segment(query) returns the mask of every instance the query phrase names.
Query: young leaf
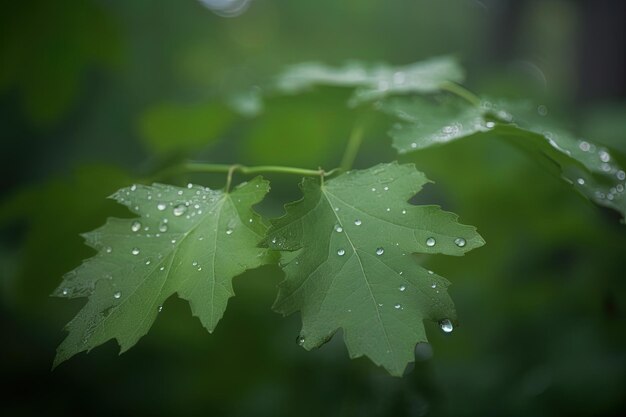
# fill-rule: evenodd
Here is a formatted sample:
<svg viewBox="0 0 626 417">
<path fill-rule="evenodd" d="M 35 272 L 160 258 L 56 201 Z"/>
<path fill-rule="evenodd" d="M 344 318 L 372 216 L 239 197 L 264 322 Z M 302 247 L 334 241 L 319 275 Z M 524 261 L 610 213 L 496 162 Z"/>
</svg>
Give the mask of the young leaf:
<svg viewBox="0 0 626 417">
<path fill-rule="evenodd" d="M 261 217 L 252 210 L 252 206 L 260 202 L 269 190 L 269 183 L 260 177 L 228 193 L 191 185 L 186 188 L 157 184 L 150 186 L 137 185 L 117 191 L 112 197 L 140 216 L 132 219 L 109 219 L 103 227 L 85 235 L 87 244 L 98 250 L 98 254 L 67 275 L 53 295 L 63 297 L 89 297 L 87 304 L 67 326 L 68 335 L 58 348 L 55 366 L 79 352 L 88 351 L 112 338 L 117 339 L 122 353 L 135 344 L 149 329 L 166 299 L 175 293 L 189 301 L 193 313 L 209 332 L 213 331 L 224 312 L 228 300 L 233 294 L 231 279 L 246 270 L 255 268 L 269 261 L 268 249 L 257 247 L 267 228 Z"/>
<path fill-rule="evenodd" d="M 361 63 L 354 62 L 339 68 L 332 68 L 319 63 L 302 63 L 288 68 L 278 78 L 276 82 L 276 90 L 285 93 L 296 93 L 307 90 L 317 85 L 324 85 L 348 87 L 358 87 L 350 101 L 350 105 L 357 105 L 361 103 L 378 99 L 391 94 L 418 93 L 431 93 L 439 91 L 441 85 L 446 82 L 462 82 L 465 74 L 455 58 L 445 56 L 431 59 L 400 67 L 392 67 L 384 65 L 369 67 Z"/>
<path fill-rule="evenodd" d="M 558 165 L 560 174 L 563 178 L 585 196 L 599 205 L 611 208 L 626 216 L 625 170 L 616 163 L 609 150 L 588 140 L 578 139 L 571 134 L 551 124 L 539 115 L 534 115 L 528 103 L 504 103 L 494 104 L 485 101 L 482 106 L 475 106 L 456 100 L 436 98 L 395 98 L 382 103 L 380 109 L 398 117 L 402 121 L 396 124 L 390 132 L 394 147 L 401 153 L 405 153 L 447 143 L 481 133 L 488 132 L 515 144 L 523 149 L 546 156 Z"/>
<path fill-rule="evenodd" d="M 456 215 L 446 212 L 435 206 L 415 206 L 406 202 L 429 181 L 414 165 L 380 164 L 367 170 L 346 173 L 321 185 L 314 179 L 305 179 L 302 184 L 303 199 L 286 206 L 286 216 L 273 220 L 266 242 L 270 248 L 282 251 L 281 263 L 287 278 L 281 283 L 274 309 L 285 315 L 301 310 L 303 325 L 298 342 L 307 349 L 320 346 L 341 328 L 351 357 L 367 356 L 377 364 L 386 368 L 391 374 L 400 376 L 412 358 L 416 343 L 427 341 L 423 320 L 455 321 L 454 306 L 446 291 L 449 281 L 421 267 L 413 257 L 412 253 L 460 255 L 485 243 L 473 227 L 459 224 Z"/>
</svg>

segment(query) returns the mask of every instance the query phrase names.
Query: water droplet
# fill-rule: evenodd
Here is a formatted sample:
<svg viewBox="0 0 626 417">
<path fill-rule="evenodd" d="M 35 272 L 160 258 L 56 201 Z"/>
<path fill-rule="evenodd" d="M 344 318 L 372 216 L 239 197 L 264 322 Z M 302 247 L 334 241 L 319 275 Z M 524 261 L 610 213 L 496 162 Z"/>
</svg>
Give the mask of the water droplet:
<svg viewBox="0 0 626 417">
<path fill-rule="evenodd" d="M 167 224 L 164 222 L 159 225 L 159 231 L 165 233 L 163 232 L 167 232 L 168 228 Z"/>
<path fill-rule="evenodd" d="M 137 187 L 134 183 L 130 188 L 131 191 L 135 191 L 137 188 Z"/>
<path fill-rule="evenodd" d="M 406 290 L 406 286 L 403 285 L 399 287 L 399 289 L 402 293 L 403 292 Z"/>
<path fill-rule="evenodd" d="M 601 161 L 604 162 L 609 162 L 610 158 L 610 154 L 604 150 L 600 150 L 598 154 Z"/>
<path fill-rule="evenodd" d="M 495 126 L 495 122 L 491 121 L 487 121 L 489 122 L 486 122 L 485 126 L 490 129 L 494 128 Z"/>
<path fill-rule="evenodd" d="M 392 210 L 390 208 L 386 208 L 386 211 L 389 212 Z"/>
<path fill-rule="evenodd" d="M 253 221 L 253 220 L 251 217 L 249 220 L 249 223 L 252 223 Z"/>
<path fill-rule="evenodd" d="M 619 193 L 623 192 L 624 190 L 624 185 L 620 184 L 619 183 L 616 187 L 616 191 Z"/>
<path fill-rule="evenodd" d="M 227 235 L 231 235 L 233 232 L 233 230 L 231 229 L 227 229 L 226 232 Z"/>
<path fill-rule="evenodd" d="M 356 219 L 354 222 L 354 223 L 356 226 L 360 226 L 362 223 L 363 222 L 359 219 Z"/>
<path fill-rule="evenodd" d="M 176 242 L 176 239 L 172 239 L 171 242 L 173 244 L 177 243 Z"/>
<path fill-rule="evenodd" d="M 538 114 L 541 116 L 545 116 L 548 114 L 548 110 L 547 106 L 543 105 L 539 105 L 537 109 Z"/>
<path fill-rule="evenodd" d="M 107 253 L 111 253 L 112 252 L 112 248 L 108 246 L 105 248 L 105 252 Z"/>
<path fill-rule="evenodd" d="M 433 283 L 431 286 L 431 288 L 434 288 L 432 289 L 436 288 L 437 284 L 436 286 L 436 283 Z"/>
<path fill-rule="evenodd" d="M 62 295 L 66 296 L 67 295 L 69 294 L 69 290 L 66 288 L 65 287 L 62 291 Z"/>
<path fill-rule="evenodd" d="M 579 143 L 579 147 L 583 152 L 587 152 L 590 150 L 591 146 L 588 142 L 584 141 L 582 141 Z"/>
<path fill-rule="evenodd" d="M 389 189 L 388 185 L 387 187 L 386 185 L 383 189 L 385 190 L 383 191 L 388 191 Z"/>
<path fill-rule="evenodd" d="M 345 250 L 343 249 L 339 249 L 337 252 L 337 253 L 339 256 L 343 256 L 345 254 Z"/>
<path fill-rule="evenodd" d="M 403 209 L 401 213 L 404 215 L 408 212 L 407 211 Z"/>
<path fill-rule="evenodd" d="M 164 203 L 158 203 L 157 205 L 157 209 L 160 211 L 162 211 L 166 209 L 167 205 Z"/>
<path fill-rule="evenodd" d="M 415 149 L 416 147 L 417 149 L 417 144 L 418 143 L 415 142 L 411 143 L 411 148 Z"/>
<path fill-rule="evenodd" d="M 429 247 L 434 247 L 436 243 L 436 242 L 435 238 L 431 237 L 429 237 L 426 241 L 426 245 Z"/>
<path fill-rule="evenodd" d="M 150 265 L 151 264 L 151 260 L 146 260 L 145 263 L 146 265 Z"/>
<path fill-rule="evenodd" d="M 622 181 L 626 179 L 626 172 L 622 170 L 621 170 L 616 173 L 616 178 L 617 176 L 618 180 L 622 180 Z"/>
<path fill-rule="evenodd" d="M 134 232 L 138 232 L 141 228 L 141 223 L 138 221 L 133 221 L 131 225 L 131 230 Z"/>
<path fill-rule="evenodd" d="M 178 204 L 180 205 L 175 206 L 173 210 L 173 212 L 174 216 L 180 216 L 184 214 L 187 209 L 186 205 L 182 204 Z"/>
<path fill-rule="evenodd" d="M 579 178 L 578 177 L 577 182 L 579 185 L 583 185 L 585 184 L 585 180 L 583 178 Z"/>
<path fill-rule="evenodd" d="M 188 183 L 187 186 L 188 189 L 190 189 L 194 186 L 193 185 L 192 183 Z"/>
<path fill-rule="evenodd" d="M 454 241 L 455 244 L 459 247 L 464 247 L 466 244 L 466 240 L 463 238 L 456 238 Z"/>
<path fill-rule="evenodd" d="M 431 270 L 428 270 L 428 274 L 432 275 L 433 274 L 435 273 Z"/>
<path fill-rule="evenodd" d="M 296 344 L 299 346 L 303 346 L 305 342 L 305 338 L 303 336 L 299 335 L 296 339 Z"/>
<path fill-rule="evenodd" d="M 276 237 L 273 237 L 271 241 L 272 244 L 276 244 L 277 240 Z"/>
<path fill-rule="evenodd" d="M 439 322 L 440 327 L 443 332 L 448 333 L 452 332 L 454 328 L 452 322 L 448 319 L 444 319 Z"/>
<path fill-rule="evenodd" d="M 394 307 L 396 309 L 401 309 L 402 306 L 399 304 L 395 304 Z"/>
<path fill-rule="evenodd" d="M 339 233 L 343 232 L 343 228 L 339 225 L 335 225 L 335 226 L 334 230 Z"/>
<path fill-rule="evenodd" d="M 121 297 L 121 293 L 122 292 L 118 291 L 114 293 L 113 296 L 116 299 L 120 299 Z"/>
<path fill-rule="evenodd" d="M 163 308 L 163 306 L 161 305 L 157 307 L 159 308 L 157 309 L 158 313 L 162 312 Z"/>
<path fill-rule="evenodd" d="M 376 254 L 379 256 L 383 254 L 384 252 L 384 248 L 380 247 L 376 249 Z"/>
<path fill-rule="evenodd" d="M 376 190 L 376 188 L 372 187 L 371 190 L 373 192 L 377 191 Z"/>
<path fill-rule="evenodd" d="M 192 264 L 192 266 L 197 266 L 198 264 L 198 262 L 197 261 L 193 261 Z"/>
<path fill-rule="evenodd" d="M 140 252 L 139 248 L 133 248 L 131 251 L 132 255 L 138 255 Z"/>
<path fill-rule="evenodd" d="M 158 269 L 161 271 L 164 271 L 165 267 L 166 266 L 162 266 Z"/>
<path fill-rule="evenodd" d="M 339 207 L 335 207 L 334 210 L 334 211 L 338 212 L 339 211 Z"/>
<path fill-rule="evenodd" d="M 176 193 L 179 195 L 183 195 L 183 192 L 184 191 L 180 190 Z"/>
</svg>

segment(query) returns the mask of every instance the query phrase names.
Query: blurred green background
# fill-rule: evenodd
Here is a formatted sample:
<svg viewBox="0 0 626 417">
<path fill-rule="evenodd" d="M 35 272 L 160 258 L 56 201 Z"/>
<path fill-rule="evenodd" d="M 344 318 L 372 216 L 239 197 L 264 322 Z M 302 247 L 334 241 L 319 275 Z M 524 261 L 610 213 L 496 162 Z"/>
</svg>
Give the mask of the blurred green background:
<svg viewBox="0 0 626 417">
<path fill-rule="evenodd" d="M 443 54 L 457 55 L 468 70 L 468 88 L 487 95 L 530 98 L 578 133 L 626 154 L 626 3 L 620 0 L 569 1 L 561 0 L 255 0 L 240 17 L 221 18 L 195 0 L 33 0 L 4 3 L 0 21 L 0 313 L 3 337 L 0 349 L 3 384 L 0 409 L 5 416 L 133 415 L 280 416 L 622 416 L 626 411 L 626 233 L 617 216 L 584 200 L 525 154 L 492 136 L 427 150 L 399 159 L 414 163 L 434 181 L 415 200 L 459 213 L 463 223 L 476 225 L 488 245 L 461 258 L 423 257 L 426 266 L 451 280 L 461 326 L 444 336 L 435 324 L 427 323 L 431 344 L 417 346 L 415 368 L 403 378 L 392 378 L 365 359 L 350 361 L 340 335 L 317 351 L 307 352 L 296 345 L 300 317 L 282 318 L 269 310 L 283 273 L 275 266 L 253 270 L 235 279 L 235 297 L 213 335 L 205 331 L 182 300 L 170 298 L 149 334 L 121 357 L 114 341 L 50 370 L 55 349 L 64 336 L 62 329 L 84 302 L 48 297 L 63 275 L 92 254 L 78 235 L 102 224 L 107 216 L 129 216 L 105 196 L 184 158 L 224 163 L 297 165 L 311 168 L 336 166 L 356 118 L 366 119 L 368 128 L 355 167 L 362 168 L 396 158 L 386 134 L 390 121 L 372 113 L 360 114 L 345 107 L 348 92 L 324 87 L 303 95 L 272 98 L 256 118 L 237 115 L 227 101 L 291 64 L 314 59 L 335 65 L 351 59 L 400 65 Z M 299 197 L 295 177 L 272 176 L 272 193 L 259 209 L 267 215 L 280 216 L 282 204 Z M 220 188 L 226 179 L 218 174 L 168 178 L 174 185 L 193 181 Z"/>
</svg>

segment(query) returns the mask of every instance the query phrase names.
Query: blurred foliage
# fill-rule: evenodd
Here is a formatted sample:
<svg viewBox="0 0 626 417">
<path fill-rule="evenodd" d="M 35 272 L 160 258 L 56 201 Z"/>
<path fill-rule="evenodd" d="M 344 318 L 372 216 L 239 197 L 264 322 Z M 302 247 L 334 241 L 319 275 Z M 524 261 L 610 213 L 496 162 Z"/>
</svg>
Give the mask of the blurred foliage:
<svg viewBox="0 0 626 417">
<path fill-rule="evenodd" d="M 460 213 L 461 222 L 475 225 L 489 244 L 461 258 L 422 257 L 423 265 L 450 280 L 460 325 L 450 336 L 427 327 L 431 345 L 418 346 L 416 368 L 403 378 L 392 378 L 365 359 L 350 361 L 340 335 L 318 350 L 306 352 L 295 344 L 300 317 L 281 318 L 270 310 L 282 273 L 275 265 L 248 272 L 234 280 L 235 296 L 214 334 L 206 333 L 181 299 L 169 299 L 149 335 L 121 357 L 113 341 L 50 372 L 55 348 L 63 338 L 62 327 L 84 304 L 47 297 L 63 275 L 93 253 L 78 235 L 101 225 L 108 216 L 129 216 L 104 197 L 183 155 L 215 162 L 267 163 L 330 168 L 337 165 L 354 121 L 368 124 L 356 167 L 362 168 L 397 158 L 386 132 L 394 122 L 376 114 L 346 108 L 347 93 L 322 87 L 300 97 L 272 97 L 257 117 L 239 118 L 222 109 L 217 100 L 262 83 L 290 64 L 317 61 L 337 65 L 352 59 L 401 65 L 434 56 L 456 54 L 467 68 L 469 87 L 488 95 L 530 99 L 547 106 L 549 113 L 585 137 L 624 153 L 626 124 L 624 96 L 591 101 L 580 96 L 579 40 L 585 20 L 578 2 L 563 0 L 529 1 L 505 0 L 283 1 L 255 0 L 245 14 L 233 19 L 219 18 L 194 0 L 63 0 L 7 3 L 0 19 L 0 105 L 2 190 L 0 194 L 0 313 L 5 336 L 0 366 L 7 385 L 2 394 L 3 415 L 94 415 L 355 416 L 520 416 L 535 415 L 620 416 L 626 409 L 625 260 L 626 234 L 612 211 L 598 208 L 571 191 L 532 158 L 490 135 L 402 156 L 400 162 L 413 162 L 433 180 L 413 201 Z M 266 214 L 279 216 L 281 204 L 299 198 L 295 178 L 276 176 L 268 199 L 258 209 Z M 195 175 L 168 179 L 178 185 L 188 181 L 223 187 L 224 175 Z M 596 45 L 611 49 L 619 39 L 606 39 L 598 29 Z M 171 136 L 172 128 L 178 124 L 186 136 Z M 624 57 L 623 49 L 614 49 L 615 63 Z"/>
</svg>

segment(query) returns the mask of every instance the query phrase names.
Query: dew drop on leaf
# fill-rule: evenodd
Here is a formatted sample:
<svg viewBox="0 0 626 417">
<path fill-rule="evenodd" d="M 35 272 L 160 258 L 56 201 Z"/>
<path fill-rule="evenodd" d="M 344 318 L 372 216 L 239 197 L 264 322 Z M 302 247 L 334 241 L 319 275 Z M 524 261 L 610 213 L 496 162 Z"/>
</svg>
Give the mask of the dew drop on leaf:
<svg viewBox="0 0 626 417">
<path fill-rule="evenodd" d="M 116 299 L 120 299 L 121 297 L 121 293 L 122 292 L 118 291 L 114 293 L 113 296 Z"/>
<path fill-rule="evenodd" d="M 233 230 L 231 229 L 227 229 L 226 232 L 227 235 L 231 235 L 233 232 Z"/>
<path fill-rule="evenodd" d="M 399 304 L 395 304 L 394 307 L 396 309 L 401 309 L 402 306 Z"/>
<path fill-rule="evenodd" d="M 302 336 L 298 336 L 296 339 L 296 344 L 299 346 L 303 346 L 305 342 L 305 338 Z"/>
<path fill-rule="evenodd" d="M 458 247 L 464 247 L 466 244 L 466 240 L 463 238 L 456 238 L 454 242 Z"/>
<path fill-rule="evenodd" d="M 159 308 L 157 309 L 158 313 L 162 312 L 163 308 L 163 306 L 161 305 L 157 307 Z"/>
<path fill-rule="evenodd" d="M 164 222 L 159 225 L 159 231 L 164 233 L 167 232 L 168 228 L 167 224 Z"/>
<path fill-rule="evenodd" d="M 131 250 L 132 255 L 138 255 L 140 252 L 139 248 L 136 248 L 136 247 Z"/>
<path fill-rule="evenodd" d="M 399 289 L 402 293 L 403 292 L 406 290 L 406 286 L 403 285 L 399 287 Z"/>
<path fill-rule="evenodd" d="M 339 233 L 340 233 L 344 230 L 343 229 L 340 225 L 335 225 L 335 226 L 334 230 Z"/>
<path fill-rule="evenodd" d="M 138 221 L 133 221 L 131 225 L 131 230 L 134 232 L 138 232 L 141 228 L 141 223 Z"/>
<path fill-rule="evenodd" d="M 383 254 L 384 252 L 384 248 L 380 247 L 376 249 L 376 254 L 379 256 Z"/>
<path fill-rule="evenodd" d="M 158 203 L 157 205 L 157 209 L 160 211 L 164 211 L 166 209 L 167 205 L 164 203 Z"/>
<path fill-rule="evenodd" d="M 454 328 L 452 322 L 448 319 L 444 319 L 439 322 L 439 323 L 441 330 L 446 333 L 450 333 L 452 332 Z"/>
<path fill-rule="evenodd" d="M 176 206 L 175 206 L 173 210 L 173 212 L 174 216 L 180 216 L 184 214 L 186 212 L 187 208 L 184 204 L 180 204 Z"/>
<path fill-rule="evenodd" d="M 433 237 L 429 237 L 426 241 L 426 245 L 429 247 L 434 247 L 436 243 L 436 241 Z"/>
<path fill-rule="evenodd" d="M 112 248 L 108 246 L 105 248 L 105 252 L 108 253 L 112 253 Z"/>
<path fill-rule="evenodd" d="M 354 222 L 354 223 L 356 226 L 360 226 L 362 223 L 363 222 L 359 219 L 356 219 Z"/>
<path fill-rule="evenodd" d="M 345 250 L 343 249 L 339 249 L 337 252 L 337 253 L 339 256 L 343 256 L 345 254 Z"/>
</svg>

